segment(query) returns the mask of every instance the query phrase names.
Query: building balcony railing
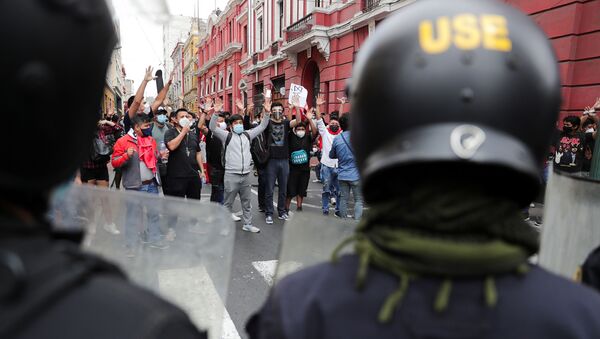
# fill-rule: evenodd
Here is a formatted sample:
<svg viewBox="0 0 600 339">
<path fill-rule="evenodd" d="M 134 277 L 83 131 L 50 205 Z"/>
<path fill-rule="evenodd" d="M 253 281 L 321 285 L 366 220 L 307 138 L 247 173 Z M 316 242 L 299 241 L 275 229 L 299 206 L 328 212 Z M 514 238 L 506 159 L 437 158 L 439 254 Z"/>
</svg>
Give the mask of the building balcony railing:
<svg viewBox="0 0 600 339">
<path fill-rule="evenodd" d="M 380 4 L 381 0 L 364 0 L 363 5 L 363 12 L 368 12 L 376 8 Z"/>
<path fill-rule="evenodd" d="M 289 42 L 299 38 L 310 32 L 314 24 L 313 14 L 311 13 L 290 26 L 286 30 L 286 42 Z"/>
</svg>

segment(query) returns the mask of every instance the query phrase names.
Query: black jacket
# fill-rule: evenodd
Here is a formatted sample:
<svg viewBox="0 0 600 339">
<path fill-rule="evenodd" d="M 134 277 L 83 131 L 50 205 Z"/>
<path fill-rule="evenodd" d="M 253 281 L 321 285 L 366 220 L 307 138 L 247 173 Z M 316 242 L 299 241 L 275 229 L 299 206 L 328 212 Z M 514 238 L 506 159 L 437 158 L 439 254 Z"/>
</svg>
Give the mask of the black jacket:
<svg viewBox="0 0 600 339">
<path fill-rule="evenodd" d="M 149 338 L 207 338 L 196 329 L 185 313 L 148 291 L 138 287 L 127 281 L 117 268 L 98 258 L 81 252 L 76 245 L 66 241 L 53 238 L 48 227 L 30 227 L 2 220 L 0 224 L 0 296 L 0 337 L 20 339 L 58 338 L 62 339 Z M 22 275 L 9 273 L 8 266 L 15 268 L 14 262 L 21 262 L 25 270 L 20 281 L 12 278 Z M 11 287 L 10 282 L 16 282 Z"/>
<path fill-rule="evenodd" d="M 483 279 L 454 280 L 447 310 L 439 314 L 434 311 L 434 302 L 441 283 L 440 279 L 426 278 L 412 280 L 390 323 L 382 324 L 378 322 L 378 314 L 386 298 L 398 288 L 399 282 L 397 278 L 373 267 L 369 268 L 364 291 L 358 292 L 355 287 L 358 262 L 357 256 L 344 256 L 337 265 L 327 263 L 303 270 L 285 278 L 274 289 L 261 311 L 251 319 L 247 327 L 250 338 L 307 339 L 333 338 L 346 339 L 386 338 L 402 339 L 406 338 L 465 339 L 485 338 L 490 339 L 600 339 L 600 295 L 586 287 L 577 285 L 535 266 L 524 276 L 509 274 L 496 277 L 498 304 L 490 309 L 484 304 Z"/>
</svg>

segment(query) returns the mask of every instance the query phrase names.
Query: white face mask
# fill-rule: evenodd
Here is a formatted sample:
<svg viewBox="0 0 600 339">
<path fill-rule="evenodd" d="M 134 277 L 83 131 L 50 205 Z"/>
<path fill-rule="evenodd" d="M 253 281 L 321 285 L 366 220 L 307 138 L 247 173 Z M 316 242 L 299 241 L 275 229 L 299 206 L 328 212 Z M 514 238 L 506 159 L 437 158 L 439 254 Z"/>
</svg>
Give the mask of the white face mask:
<svg viewBox="0 0 600 339">
<path fill-rule="evenodd" d="M 296 134 L 299 138 L 303 138 L 304 137 L 306 132 L 304 131 L 297 131 Z"/>
<path fill-rule="evenodd" d="M 588 128 L 586 131 L 586 133 L 592 133 L 596 131 L 592 128 Z"/>
<path fill-rule="evenodd" d="M 191 121 L 187 118 L 185 117 L 179 120 L 179 125 L 182 127 L 186 127 L 190 125 L 191 123 Z"/>
<path fill-rule="evenodd" d="M 218 127 L 224 130 L 227 128 L 227 124 L 224 122 L 220 122 L 222 123 L 219 123 Z"/>
</svg>

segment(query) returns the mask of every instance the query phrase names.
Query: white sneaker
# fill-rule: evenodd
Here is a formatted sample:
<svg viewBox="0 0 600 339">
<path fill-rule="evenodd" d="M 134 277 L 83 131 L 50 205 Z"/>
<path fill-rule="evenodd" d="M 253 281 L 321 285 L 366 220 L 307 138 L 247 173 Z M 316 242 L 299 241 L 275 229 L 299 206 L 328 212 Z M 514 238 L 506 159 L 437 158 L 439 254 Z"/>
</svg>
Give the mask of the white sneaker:
<svg viewBox="0 0 600 339">
<path fill-rule="evenodd" d="M 243 231 L 254 233 L 259 233 L 260 231 L 260 229 L 254 226 L 250 225 L 244 225 L 242 228 Z"/>
<path fill-rule="evenodd" d="M 121 233 L 117 228 L 114 222 L 109 224 L 105 224 L 103 227 L 105 231 L 109 233 L 114 235 L 118 235 Z"/>
<path fill-rule="evenodd" d="M 265 220 L 266 224 L 273 224 L 273 220 L 271 216 L 267 216 Z"/>
<path fill-rule="evenodd" d="M 174 229 L 169 227 L 168 232 L 165 237 L 166 240 L 169 241 L 174 241 L 176 237 L 176 233 Z"/>
<path fill-rule="evenodd" d="M 239 217 L 234 213 L 232 213 L 231 216 L 233 220 L 233 221 L 238 222 L 242 220 L 240 217 Z"/>
</svg>

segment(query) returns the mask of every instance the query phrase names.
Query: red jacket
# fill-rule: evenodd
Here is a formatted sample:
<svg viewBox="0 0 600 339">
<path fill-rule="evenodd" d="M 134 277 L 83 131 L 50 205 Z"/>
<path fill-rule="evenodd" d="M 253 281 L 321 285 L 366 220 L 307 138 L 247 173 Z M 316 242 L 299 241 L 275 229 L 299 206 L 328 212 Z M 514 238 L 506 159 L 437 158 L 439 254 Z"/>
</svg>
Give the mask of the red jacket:
<svg viewBox="0 0 600 339">
<path fill-rule="evenodd" d="M 133 189 L 138 188 L 142 185 L 140 169 L 139 147 L 136 139 L 135 139 L 130 135 L 128 134 L 118 139 L 114 146 L 111 163 L 114 168 L 122 168 L 123 177 L 122 178 L 123 186 L 127 189 Z M 127 150 L 133 147 L 136 151 L 132 157 L 127 156 Z M 156 141 L 152 138 L 152 149 L 156 154 Z"/>
</svg>

